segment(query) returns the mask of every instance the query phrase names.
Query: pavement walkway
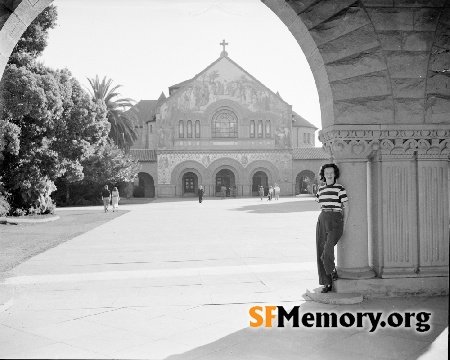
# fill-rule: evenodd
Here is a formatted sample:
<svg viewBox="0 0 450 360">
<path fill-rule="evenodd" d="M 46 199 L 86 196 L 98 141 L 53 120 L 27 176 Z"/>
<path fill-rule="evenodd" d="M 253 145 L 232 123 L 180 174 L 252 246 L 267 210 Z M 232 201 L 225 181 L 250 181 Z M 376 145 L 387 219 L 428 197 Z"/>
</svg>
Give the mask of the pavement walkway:
<svg viewBox="0 0 450 360">
<path fill-rule="evenodd" d="M 11 295 L 0 307 L 0 358 L 35 358 L 194 359 L 250 359 L 346 359 L 444 359 L 447 355 L 448 297 L 373 298 L 355 305 L 332 305 L 306 301 L 301 294 L 318 287 L 315 260 L 315 224 L 318 216 L 317 205 L 309 196 L 269 201 L 252 198 L 219 200 L 208 198 L 200 205 L 196 199 L 161 199 L 142 204 L 121 206 L 131 211 L 103 225 L 28 260 L 9 272 L 0 287 L 1 292 Z M 422 322 L 430 325 L 430 330 L 422 333 L 417 331 L 419 319 L 412 317 L 412 327 L 381 328 L 372 333 L 368 323 L 362 328 L 340 326 L 336 328 L 293 327 L 251 328 L 249 310 L 252 306 L 284 306 L 287 310 L 300 305 L 300 313 L 334 312 L 339 315 L 361 312 L 381 312 L 385 318 L 392 312 L 430 312 L 432 318 Z"/>
</svg>

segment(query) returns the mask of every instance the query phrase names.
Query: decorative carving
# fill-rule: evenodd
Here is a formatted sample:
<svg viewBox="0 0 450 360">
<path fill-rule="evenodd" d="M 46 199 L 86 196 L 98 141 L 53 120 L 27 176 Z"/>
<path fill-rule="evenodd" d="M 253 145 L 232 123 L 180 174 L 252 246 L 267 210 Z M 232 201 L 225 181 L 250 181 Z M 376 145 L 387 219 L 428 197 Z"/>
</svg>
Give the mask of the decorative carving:
<svg viewBox="0 0 450 360">
<path fill-rule="evenodd" d="M 450 154 L 450 129 L 418 129 L 368 130 L 354 130 L 342 129 L 319 133 L 319 139 L 323 144 L 324 151 L 335 158 L 366 158 L 374 155 L 375 151 L 378 158 L 387 157 L 393 157 L 403 158 L 412 157 L 415 153 L 421 157 L 448 158 Z"/>
<path fill-rule="evenodd" d="M 209 153 L 201 152 L 193 152 L 189 153 L 181 152 L 163 152 L 158 155 L 158 178 L 159 184 L 171 184 L 171 173 L 177 165 L 185 161 L 193 161 L 198 163 L 200 167 L 207 169 L 213 162 L 219 159 L 224 158 L 232 159 L 237 161 L 242 165 L 244 169 L 251 165 L 254 161 L 265 160 L 275 165 L 280 174 L 284 174 L 286 176 L 292 173 L 292 154 L 282 151 L 250 152 L 242 153 L 229 151 L 231 152 L 213 152 Z"/>
</svg>

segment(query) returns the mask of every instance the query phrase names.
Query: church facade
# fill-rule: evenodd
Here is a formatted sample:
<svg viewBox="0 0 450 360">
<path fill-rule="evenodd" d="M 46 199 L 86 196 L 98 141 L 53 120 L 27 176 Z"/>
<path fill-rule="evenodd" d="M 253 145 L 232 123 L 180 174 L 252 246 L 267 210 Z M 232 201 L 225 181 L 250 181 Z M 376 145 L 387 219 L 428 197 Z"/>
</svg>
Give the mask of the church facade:
<svg viewBox="0 0 450 360">
<path fill-rule="evenodd" d="M 274 93 L 229 58 L 225 48 L 216 61 L 191 79 L 170 87 L 168 98 L 162 93 L 158 100 L 144 100 L 138 103 L 139 117 L 138 131 L 139 138 L 130 151 L 140 162 L 142 167 L 137 186 L 141 188 L 140 196 L 151 197 L 176 197 L 196 195 L 198 187 L 202 184 L 206 196 L 218 196 L 223 186 L 241 196 L 257 195 L 260 185 L 267 189 L 276 182 L 280 187 L 282 195 L 292 195 L 312 191 L 318 169 L 329 157 L 319 148 L 314 148 L 315 127 L 293 111 L 292 106 L 285 102 L 278 93 Z"/>
</svg>

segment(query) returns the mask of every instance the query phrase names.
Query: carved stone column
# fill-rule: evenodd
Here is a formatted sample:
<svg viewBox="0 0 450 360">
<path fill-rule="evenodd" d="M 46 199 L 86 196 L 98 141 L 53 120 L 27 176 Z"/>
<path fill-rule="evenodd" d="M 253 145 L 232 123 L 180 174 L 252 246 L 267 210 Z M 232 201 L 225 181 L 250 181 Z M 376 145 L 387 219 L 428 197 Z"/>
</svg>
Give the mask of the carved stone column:
<svg viewBox="0 0 450 360">
<path fill-rule="evenodd" d="M 365 267 L 370 264 L 380 278 L 412 278 L 448 276 L 449 226 L 449 173 L 450 131 L 447 125 L 431 125 L 383 125 L 359 127 L 353 130 L 351 126 L 333 126 L 331 130 L 320 135 L 320 139 L 324 144 L 324 148 L 338 165 L 342 171 L 340 182 L 346 187 L 349 198 L 350 212 L 348 227 L 338 246 L 338 258 L 337 265 L 342 278 L 353 278 L 352 273 L 365 275 Z M 366 249 L 361 243 L 368 244 L 369 262 L 365 265 Z M 421 280 L 417 278 L 418 282 L 408 284 L 422 290 Z M 366 172 L 364 167 L 366 159 L 370 160 Z"/>
<path fill-rule="evenodd" d="M 341 175 L 338 182 L 342 184 L 346 189 L 349 200 L 349 216 L 344 233 L 337 246 L 337 266 L 339 277 L 343 279 L 367 279 L 375 277 L 375 273 L 369 265 L 368 236 L 369 221 L 368 216 L 368 157 L 379 145 L 372 140 L 368 141 L 363 140 L 365 132 L 357 130 L 338 130 L 320 134 L 320 139 L 324 144 L 324 150 L 332 156 L 334 162 L 339 166 Z"/>
<path fill-rule="evenodd" d="M 411 277 L 416 276 L 418 267 L 417 226 L 417 167 L 414 149 L 406 149 L 402 146 L 405 140 L 398 138 L 393 140 L 385 139 L 381 140 L 379 149 L 372 159 L 371 174 L 371 217 L 372 221 L 371 232 L 371 263 L 379 276 L 384 278 L 405 277 Z"/>
<path fill-rule="evenodd" d="M 448 276 L 449 272 L 449 234 L 448 171 L 448 161 L 450 150 L 450 131 L 448 131 L 444 140 L 437 138 L 429 139 L 418 144 L 417 164 L 418 210 L 418 228 L 419 242 L 418 246 L 420 251 L 418 276 Z"/>
<path fill-rule="evenodd" d="M 372 192 L 377 199 L 374 204 L 373 239 L 376 244 L 373 254 L 374 266 L 378 274 L 384 278 L 437 276 L 448 276 L 449 205 L 448 198 L 448 155 L 450 151 L 449 142 L 450 131 L 435 129 L 421 129 L 419 130 L 394 130 L 382 132 L 379 149 L 373 160 L 373 177 L 375 186 Z"/>
</svg>

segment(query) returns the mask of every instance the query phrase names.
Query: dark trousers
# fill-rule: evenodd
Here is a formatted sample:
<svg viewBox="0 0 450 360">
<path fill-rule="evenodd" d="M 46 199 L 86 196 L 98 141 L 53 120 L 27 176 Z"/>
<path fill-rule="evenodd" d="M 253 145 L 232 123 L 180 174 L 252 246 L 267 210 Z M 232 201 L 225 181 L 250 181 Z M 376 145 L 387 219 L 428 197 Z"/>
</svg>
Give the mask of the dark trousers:
<svg viewBox="0 0 450 360">
<path fill-rule="evenodd" d="M 203 195 L 199 195 L 199 203 L 203 203 L 202 202 Z"/>
<path fill-rule="evenodd" d="M 331 274 L 335 267 L 334 256 L 334 247 L 338 242 L 342 235 L 343 231 L 343 217 L 341 212 L 326 212 L 322 211 L 319 216 L 316 229 L 317 267 L 318 265 L 319 283 L 321 285 L 331 285 L 332 281 Z"/>
</svg>

